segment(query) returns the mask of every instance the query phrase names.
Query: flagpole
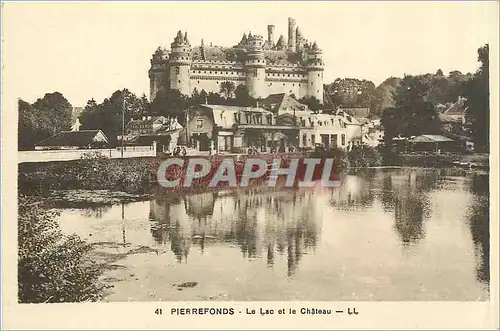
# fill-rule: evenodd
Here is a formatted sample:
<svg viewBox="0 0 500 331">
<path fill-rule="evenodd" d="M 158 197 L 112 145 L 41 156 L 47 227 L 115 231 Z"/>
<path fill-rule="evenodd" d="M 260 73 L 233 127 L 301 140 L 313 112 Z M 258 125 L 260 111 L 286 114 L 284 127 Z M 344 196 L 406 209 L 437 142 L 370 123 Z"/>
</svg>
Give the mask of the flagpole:
<svg viewBox="0 0 500 331">
<path fill-rule="evenodd" d="M 124 124 L 125 118 L 125 91 L 123 92 L 122 109 L 122 127 L 121 146 L 121 157 L 123 160 L 124 156 L 124 140 L 125 122 Z"/>
</svg>

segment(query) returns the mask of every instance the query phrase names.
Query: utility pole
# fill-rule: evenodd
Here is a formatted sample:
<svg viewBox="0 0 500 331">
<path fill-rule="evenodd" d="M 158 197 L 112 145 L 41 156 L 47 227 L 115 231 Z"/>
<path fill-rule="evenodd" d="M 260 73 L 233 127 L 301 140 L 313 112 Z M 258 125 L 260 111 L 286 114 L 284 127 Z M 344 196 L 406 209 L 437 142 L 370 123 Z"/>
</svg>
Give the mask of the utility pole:
<svg viewBox="0 0 500 331">
<path fill-rule="evenodd" d="M 125 122 L 125 91 L 123 91 L 122 110 L 122 127 L 121 146 L 121 157 L 123 160 L 124 156 L 124 139 L 125 125 L 124 120 Z"/>
</svg>

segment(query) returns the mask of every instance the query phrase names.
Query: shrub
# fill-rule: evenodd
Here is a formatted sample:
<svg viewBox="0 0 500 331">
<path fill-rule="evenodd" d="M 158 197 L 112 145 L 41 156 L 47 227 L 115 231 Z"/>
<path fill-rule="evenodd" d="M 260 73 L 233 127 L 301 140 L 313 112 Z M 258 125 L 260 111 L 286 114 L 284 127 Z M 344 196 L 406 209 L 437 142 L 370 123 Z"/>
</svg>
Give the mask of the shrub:
<svg viewBox="0 0 500 331">
<path fill-rule="evenodd" d="M 62 233 L 55 219 L 58 214 L 45 209 L 37 202 L 27 196 L 19 196 L 18 235 L 18 299 L 20 303 L 65 302 L 96 301 L 102 298 L 102 294 L 105 286 L 99 283 L 98 278 L 101 272 L 98 266 L 87 257 L 91 247 L 75 235 L 67 236 Z"/>
<path fill-rule="evenodd" d="M 382 165 L 382 157 L 380 153 L 379 153 L 377 149 L 366 146 L 354 146 L 348 153 L 348 158 L 349 166 L 354 168 L 363 167 L 369 167 L 378 166 Z"/>
</svg>

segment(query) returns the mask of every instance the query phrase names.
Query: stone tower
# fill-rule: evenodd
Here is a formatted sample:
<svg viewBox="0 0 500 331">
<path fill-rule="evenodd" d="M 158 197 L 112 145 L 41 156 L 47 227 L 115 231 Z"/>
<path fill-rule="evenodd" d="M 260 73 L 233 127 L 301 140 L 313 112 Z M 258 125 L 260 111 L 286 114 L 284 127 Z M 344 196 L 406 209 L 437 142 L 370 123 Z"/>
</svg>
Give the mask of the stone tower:
<svg viewBox="0 0 500 331">
<path fill-rule="evenodd" d="M 323 78 L 324 64 L 322 58 L 322 51 L 318 46 L 315 41 L 308 52 L 306 68 L 307 68 L 308 78 L 308 82 L 307 97 L 314 97 L 322 103 L 323 99 Z"/>
<path fill-rule="evenodd" d="M 170 89 L 179 90 L 182 94 L 191 95 L 190 80 L 191 52 L 191 46 L 187 37 L 187 32 L 183 35 L 181 31 L 178 31 L 173 43 L 171 43 L 171 54 L 169 60 L 169 71 Z"/>
<path fill-rule="evenodd" d="M 273 47 L 274 45 L 274 38 L 275 26 L 273 25 L 268 25 L 267 30 L 268 28 L 268 40 L 267 40 L 270 47 Z"/>
<path fill-rule="evenodd" d="M 266 62 L 263 49 L 263 37 L 260 35 L 253 35 L 249 34 L 248 39 L 249 48 L 248 50 L 247 59 L 245 63 L 246 75 L 246 83 L 250 96 L 254 98 L 262 98 L 267 96 L 266 91 L 265 72 Z"/>
<path fill-rule="evenodd" d="M 152 102 L 155 98 L 159 91 L 166 89 L 168 84 L 167 67 L 167 52 L 163 49 L 160 46 L 153 55 L 150 61 L 151 67 L 149 71 L 150 87 L 150 101 Z"/>
<path fill-rule="evenodd" d="M 288 19 L 288 51 L 293 52 L 297 51 L 296 50 L 296 20 L 290 17 Z"/>
</svg>

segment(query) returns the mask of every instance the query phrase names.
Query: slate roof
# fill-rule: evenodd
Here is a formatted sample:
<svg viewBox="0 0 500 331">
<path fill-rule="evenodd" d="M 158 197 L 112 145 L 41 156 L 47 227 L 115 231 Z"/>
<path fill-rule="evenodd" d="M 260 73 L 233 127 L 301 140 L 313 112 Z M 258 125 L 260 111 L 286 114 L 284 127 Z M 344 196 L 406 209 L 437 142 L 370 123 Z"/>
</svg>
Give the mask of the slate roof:
<svg viewBox="0 0 500 331">
<path fill-rule="evenodd" d="M 453 142 L 454 140 L 448 138 L 441 135 L 421 135 L 410 139 L 411 142 L 416 143 L 428 143 L 447 142 Z"/>
<path fill-rule="evenodd" d="M 308 107 L 288 95 L 284 93 L 279 93 L 277 94 L 272 94 L 267 97 L 260 102 L 264 107 L 269 109 L 274 112 L 288 112 L 299 111 L 308 111 Z"/>
<path fill-rule="evenodd" d="M 82 130 L 80 131 L 63 131 L 36 144 L 35 146 L 72 146 L 85 147 L 94 143 L 94 139 L 99 132 L 105 137 L 106 143 L 109 140 L 101 130 Z"/>
<path fill-rule="evenodd" d="M 365 118 L 369 117 L 370 112 L 370 108 L 341 108 L 340 110 L 356 118 Z"/>
</svg>

